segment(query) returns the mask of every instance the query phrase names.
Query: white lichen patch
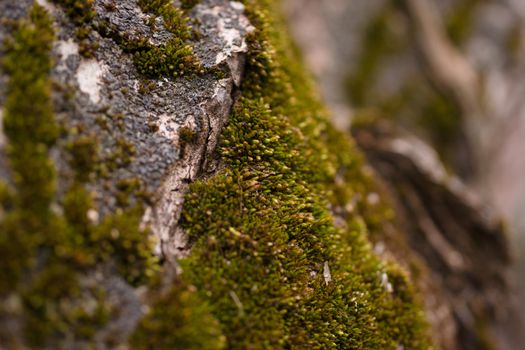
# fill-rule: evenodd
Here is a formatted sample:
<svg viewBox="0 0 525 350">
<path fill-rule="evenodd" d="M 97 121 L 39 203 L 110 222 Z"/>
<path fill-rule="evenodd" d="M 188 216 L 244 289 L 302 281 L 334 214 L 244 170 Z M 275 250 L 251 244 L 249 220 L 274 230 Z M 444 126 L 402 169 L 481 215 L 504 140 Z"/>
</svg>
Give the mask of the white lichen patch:
<svg viewBox="0 0 525 350">
<path fill-rule="evenodd" d="M 235 10 L 239 12 L 243 12 L 245 8 L 244 4 L 240 3 L 242 2 L 234 1 L 230 1 L 230 6 Z"/>
<path fill-rule="evenodd" d="M 172 141 L 175 146 L 179 143 L 179 132 L 182 127 L 186 127 L 194 130 L 196 127 L 195 117 L 189 115 L 184 125 L 182 125 L 176 120 L 176 116 L 170 115 L 160 115 L 156 123 L 158 130 L 157 132 L 164 137 Z"/>
<path fill-rule="evenodd" d="M 100 102 L 100 92 L 101 78 L 103 77 L 105 70 L 105 66 L 96 60 L 92 59 L 93 60 L 85 60 L 81 62 L 76 74 L 77 81 L 80 89 L 84 93 L 88 94 L 91 101 L 96 104 Z"/>
<path fill-rule="evenodd" d="M 244 40 L 245 34 L 254 30 L 255 29 L 243 13 L 244 9 L 244 5 L 238 2 L 229 2 L 230 10 L 232 10 L 237 13 L 237 18 L 228 16 L 221 16 L 221 13 L 224 13 L 226 9 L 222 6 L 216 6 L 209 8 L 200 8 L 201 15 L 210 15 L 217 18 L 216 27 L 216 32 L 219 38 L 223 40 L 222 50 L 218 52 L 215 59 L 215 63 L 219 64 L 225 61 L 236 53 L 247 52 L 248 49 L 246 41 Z"/>
<path fill-rule="evenodd" d="M 71 38 L 66 41 L 62 40 L 61 40 L 56 43 L 56 49 L 59 54 L 60 55 L 62 60 L 66 60 L 69 56 L 74 55 L 78 55 L 79 53 L 79 49 L 78 44 Z"/>
</svg>

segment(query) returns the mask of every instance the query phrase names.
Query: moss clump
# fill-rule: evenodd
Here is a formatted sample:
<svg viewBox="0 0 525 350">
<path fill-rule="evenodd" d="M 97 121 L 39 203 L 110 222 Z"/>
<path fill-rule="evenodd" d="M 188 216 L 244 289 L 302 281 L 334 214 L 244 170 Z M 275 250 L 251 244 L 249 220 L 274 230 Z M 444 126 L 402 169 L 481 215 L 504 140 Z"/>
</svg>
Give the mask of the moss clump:
<svg viewBox="0 0 525 350">
<path fill-rule="evenodd" d="M 95 167 L 99 160 L 99 150 L 96 137 L 93 135 L 85 135 L 74 139 L 64 146 L 69 152 L 71 156 L 70 163 L 73 169 L 76 169 L 75 174 L 79 182 L 88 182 L 90 174 L 92 174 L 95 169 Z"/>
<path fill-rule="evenodd" d="M 16 189 L 16 194 L 13 199 L 15 210 L 8 213 L 1 224 L 0 249 L 2 253 L 2 276 L 0 284 L 0 294 L 6 293 L 19 279 L 21 270 L 31 264 L 30 253 L 49 235 L 53 234 L 49 229 L 53 217 L 49 209 L 55 190 L 54 168 L 47 155 L 48 149 L 54 142 L 58 134 L 58 130 L 53 121 L 50 98 L 50 84 L 46 76 L 52 64 L 49 54 L 54 34 L 49 19 L 40 7 L 35 6 L 30 15 L 31 20 L 21 23 L 12 40 L 7 46 L 8 52 L 2 62 L 3 68 L 10 78 L 7 88 L 7 97 L 5 105 L 4 130 L 10 142 L 7 149 L 13 174 L 13 182 Z M 22 236 L 19 231 L 28 233 Z"/>
<path fill-rule="evenodd" d="M 93 7 L 94 3 L 94 0 L 51 0 L 55 3 L 63 7 L 67 16 L 73 21 L 78 28 L 75 32 L 75 36 L 79 43 L 79 54 L 86 58 L 93 58 L 99 46 L 99 44 L 93 41 L 89 36 L 93 30 L 91 26 L 91 22 L 97 14 Z"/>
<path fill-rule="evenodd" d="M 157 78 L 162 76 L 166 76 L 174 78 L 194 72 L 199 71 L 200 66 L 193 55 L 193 50 L 191 45 L 185 43 L 179 38 L 170 38 L 166 44 L 158 47 L 152 46 L 148 46 L 138 51 L 134 55 L 134 62 L 137 69 L 141 74 L 151 78 Z"/>
<path fill-rule="evenodd" d="M 241 97 L 234 109 L 227 127 L 223 130 L 219 153 L 226 167 L 214 177 L 193 184 L 184 206 L 182 224 L 194 243 L 193 252 L 183 263 L 184 270 L 209 304 L 222 325 L 229 349 L 279 349 L 284 348 L 317 349 L 337 348 L 344 349 L 395 349 L 401 346 L 412 349 L 427 349 L 426 325 L 404 274 L 397 269 L 381 262 L 375 257 L 366 241 L 367 227 L 363 218 L 355 212 L 346 211 L 344 228 L 334 226 L 331 207 L 352 202 L 351 191 L 340 194 L 334 192 L 345 187 L 358 192 L 364 185 L 361 160 L 349 139 L 332 128 L 312 92 L 311 83 L 305 75 L 279 18 L 269 12 L 277 5 L 272 1 L 247 1 L 250 19 L 257 29 L 250 39 L 250 48 Z M 364 187 L 361 196 L 370 190 Z"/>
<path fill-rule="evenodd" d="M 64 7 L 67 16 L 71 18 L 77 25 L 82 25 L 87 23 L 95 17 L 96 13 L 93 8 L 94 0 L 52 0 L 52 2 L 56 3 Z"/>
<path fill-rule="evenodd" d="M 223 349 L 225 340 L 221 334 L 218 322 L 210 313 L 208 305 L 201 300 L 194 286 L 189 284 L 179 275 L 167 290 L 158 284 L 152 287 L 153 293 L 148 299 L 156 301 L 152 306 L 152 311 L 145 316 L 140 323 L 130 342 L 134 350 L 161 349 L 214 350 Z"/>
<path fill-rule="evenodd" d="M 115 32 L 111 34 L 124 50 L 133 54 L 135 66 L 140 73 L 151 78 L 157 78 L 163 76 L 176 77 L 202 71 L 202 67 L 193 53 L 193 47 L 186 42 L 191 36 L 189 27 L 182 11 L 174 6 L 171 0 L 140 0 L 139 5 L 144 12 L 148 12 L 163 18 L 165 27 L 174 35 L 165 44 L 158 46 L 151 45 L 146 38 L 138 39 L 130 39 L 124 34 Z M 79 42 L 79 51 L 82 56 L 88 58 L 93 58 L 99 45 L 88 37 L 93 29 L 91 22 L 96 14 L 93 8 L 93 0 L 53 0 L 63 6 L 69 18 L 79 27 L 76 32 L 76 37 Z M 99 24 L 99 31 L 107 34 L 109 29 L 107 24 Z M 116 6 L 108 2 L 106 7 L 113 11 L 116 10 Z"/>
<path fill-rule="evenodd" d="M 193 47 L 186 42 L 191 36 L 189 27 L 182 11 L 174 6 L 171 0 L 140 0 L 139 5 L 144 12 L 149 12 L 155 15 L 163 18 L 166 29 L 172 33 L 173 37 L 168 40 L 164 45 L 158 46 L 153 46 L 145 43 L 136 50 L 134 54 L 134 61 L 138 71 L 142 74 L 153 78 L 163 76 L 176 77 L 193 73 L 200 72 L 202 68 L 200 63 L 193 53 Z"/>
</svg>

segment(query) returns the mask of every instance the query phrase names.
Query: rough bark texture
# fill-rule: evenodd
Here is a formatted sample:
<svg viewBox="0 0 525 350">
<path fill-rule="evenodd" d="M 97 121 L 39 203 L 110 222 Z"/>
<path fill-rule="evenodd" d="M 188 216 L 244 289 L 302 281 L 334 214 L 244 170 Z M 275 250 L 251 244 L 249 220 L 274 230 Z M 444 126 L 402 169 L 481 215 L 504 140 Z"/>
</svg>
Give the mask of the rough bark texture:
<svg viewBox="0 0 525 350">
<path fill-rule="evenodd" d="M 508 276 L 511 259 L 502 223 L 492 217 L 489 209 L 481 206 L 479 199 L 466 189 L 459 179 L 447 175 L 435 152 L 420 140 L 396 129 L 386 121 L 354 127 L 354 134 L 359 145 L 363 149 L 372 165 L 382 177 L 396 200 L 399 215 L 409 247 L 428 269 L 429 275 L 422 274 L 420 283 L 425 284 L 427 289 L 426 304 L 431 323 L 434 327 L 435 337 L 443 349 L 474 349 L 511 346 L 507 338 L 512 331 L 501 331 L 501 325 L 510 324 L 509 319 L 514 303 L 509 299 L 510 291 Z"/>
</svg>

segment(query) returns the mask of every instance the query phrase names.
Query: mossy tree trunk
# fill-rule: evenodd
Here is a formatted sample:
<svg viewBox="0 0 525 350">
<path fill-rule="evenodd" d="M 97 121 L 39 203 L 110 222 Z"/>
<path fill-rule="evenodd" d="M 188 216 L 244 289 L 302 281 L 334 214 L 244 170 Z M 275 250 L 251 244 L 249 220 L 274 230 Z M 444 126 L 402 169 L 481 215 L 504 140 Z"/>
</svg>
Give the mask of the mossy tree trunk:
<svg viewBox="0 0 525 350">
<path fill-rule="evenodd" d="M 0 70 L 0 179 L 0 345 L 9 349 L 221 349 L 430 349 L 433 342 L 420 297 L 424 292 L 425 268 L 411 253 L 396 223 L 386 190 L 376 182 L 348 133 L 337 131 L 331 124 L 280 18 L 278 1 L 65 0 L 13 1 L 0 0 Z M 381 251 L 372 247 L 383 236 L 389 248 Z M 469 332 L 478 344 L 483 334 Z"/>
</svg>

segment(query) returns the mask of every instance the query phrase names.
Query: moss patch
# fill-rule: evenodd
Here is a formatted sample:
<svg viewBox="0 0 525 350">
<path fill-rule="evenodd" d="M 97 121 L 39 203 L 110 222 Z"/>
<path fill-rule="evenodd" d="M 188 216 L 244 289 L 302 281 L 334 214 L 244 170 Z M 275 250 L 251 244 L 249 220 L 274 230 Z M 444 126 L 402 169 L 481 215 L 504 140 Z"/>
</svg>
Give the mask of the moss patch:
<svg viewBox="0 0 525 350">
<path fill-rule="evenodd" d="M 183 263 L 185 272 L 197 287 L 221 323 L 227 340 L 227 347 L 232 349 L 295 348 L 316 349 L 343 348 L 395 349 L 400 345 L 412 349 L 428 349 L 426 326 L 409 284 L 401 271 L 378 260 L 372 253 L 366 240 L 368 229 L 362 216 L 347 209 L 344 226 L 336 228 L 330 208 L 342 203 L 349 204 L 358 190 L 363 197 L 369 190 L 365 186 L 361 160 L 350 140 L 330 125 L 297 58 L 280 19 L 269 11 L 277 5 L 271 1 L 246 1 L 251 21 L 258 28 L 251 38 L 247 67 L 240 98 L 223 133 L 218 152 L 226 168 L 210 179 L 193 184 L 184 207 L 182 224 L 194 242 L 193 254 Z M 341 189 L 350 189 L 342 193 L 336 193 Z"/>
<path fill-rule="evenodd" d="M 182 224 L 195 244 L 192 256 L 182 262 L 186 273 L 166 289 L 160 284 L 150 284 L 152 307 L 130 340 L 137 349 L 186 347 L 215 349 L 302 348 L 309 349 L 348 348 L 395 349 L 400 345 L 412 349 L 428 349 L 424 322 L 405 275 L 395 267 L 377 260 L 366 241 L 373 221 L 347 208 L 341 227 L 335 227 L 332 213 L 337 206 L 346 208 L 357 194 L 365 195 L 369 190 L 362 174 L 362 163 L 350 140 L 331 126 L 312 90 L 279 18 L 269 12 L 276 3 L 262 1 L 246 2 L 251 20 L 259 30 L 250 37 L 250 51 L 242 95 L 223 134 L 218 152 L 225 167 L 217 176 L 194 184 L 185 204 Z M 80 284 L 81 279 L 101 266 L 115 266 L 115 271 L 134 285 L 147 284 L 157 269 L 148 233 L 138 228 L 143 209 L 125 200 L 125 195 L 141 189 L 133 178 L 117 184 L 124 197 L 115 213 L 102 219 L 90 214 L 96 209 L 85 184 L 96 176 L 98 153 L 93 135 L 69 135 L 63 146 L 71 152 L 70 164 L 75 174 L 65 195 L 59 198 L 55 188 L 55 170 L 48 154 L 57 144 L 57 132 L 50 100 L 50 53 L 53 35 L 50 19 L 42 8 L 35 4 L 29 20 L 22 21 L 3 64 L 10 77 L 4 119 L 14 183 L 0 187 L 4 216 L 0 224 L 0 272 L 1 317 L 19 319 L 29 346 L 57 348 L 59 339 L 89 340 L 112 317 L 104 291 L 98 287 L 86 288 Z M 146 2 L 149 11 L 170 11 L 165 1 Z M 11 335 L 0 331 L 1 342 L 12 345 Z M 178 21 L 169 14 L 164 20 L 176 29 Z M 115 147 L 124 153 L 128 146 L 117 139 Z M 193 135 L 182 133 L 182 142 L 192 142 Z M 86 298 L 95 303 L 95 308 L 86 309 Z"/>
<path fill-rule="evenodd" d="M 200 72 L 202 68 L 200 63 L 193 53 L 193 47 L 186 42 L 190 37 L 190 29 L 182 11 L 174 6 L 171 0 L 140 0 L 139 5 L 144 12 L 148 12 L 163 18 L 166 29 L 172 33 L 173 37 L 165 44 L 157 47 L 146 44 L 134 53 L 134 62 L 139 72 L 149 77 L 158 77 L 163 76 L 176 77 L 182 75 Z"/>
<path fill-rule="evenodd" d="M 95 17 L 96 13 L 93 8 L 94 0 L 52 0 L 53 2 L 58 4 L 64 7 L 67 16 L 71 18 L 77 25 L 81 25 L 85 24 L 90 21 Z"/>
<path fill-rule="evenodd" d="M 91 137 L 76 137 L 63 147 L 71 152 L 71 165 L 75 173 L 71 187 L 62 198 L 57 198 L 55 168 L 47 153 L 57 144 L 58 128 L 54 121 L 50 95 L 51 82 L 48 75 L 53 63 L 50 57 L 51 48 L 54 37 L 51 20 L 43 8 L 35 4 L 29 18 L 20 22 L 13 38 L 7 46 L 8 50 L 2 65 L 9 77 L 4 121 L 5 133 L 9 141 L 7 150 L 13 175 L 12 186 L 2 185 L 4 213 L 0 226 L 0 272 L 0 295 L 5 302 L 0 310 L 2 317 L 19 319 L 26 339 L 30 346 L 56 346 L 62 337 L 88 341 L 109 318 L 103 290 L 97 287 L 88 290 L 80 287 L 80 279 L 98 267 L 109 263 L 116 267 L 119 274 L 132 283 L 143 283 L 155 272 L 156 260 L 152 255 L 152 245 L 147 232 L 138 228 L 142 212 L 140 208 L 123 208 L 97 222 L 89 212 L 96 210 L 84 185 L 93 171 L 98 152 Z M 0 332 L 1 343 L 15 346 L 17 335 Z M 88 309 L 86 298 L 96 307 Z"/>
<path fill-rule="evenodd" d="M 159 349 L 214 350 L 223 349 L 225 341 L 222 335 L 217 320 L 210 314 L 208 305 L 201 300 L 194 286 L 190 285 L 180 276 L 165 291 L 160 283 L 152 286 L 153 293 L 148 298 L 154 301 L 152 311 L 144 317 L 130 341 L 133 349 L 140 350 Z"/>
</svg>

